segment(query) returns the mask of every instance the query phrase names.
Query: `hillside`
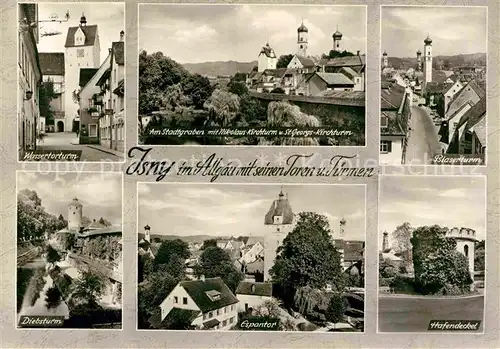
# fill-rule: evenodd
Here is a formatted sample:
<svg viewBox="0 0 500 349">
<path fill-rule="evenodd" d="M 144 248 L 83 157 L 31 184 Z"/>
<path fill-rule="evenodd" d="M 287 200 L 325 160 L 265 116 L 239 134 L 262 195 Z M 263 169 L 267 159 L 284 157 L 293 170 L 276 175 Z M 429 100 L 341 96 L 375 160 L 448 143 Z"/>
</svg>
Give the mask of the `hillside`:
<svg viewBox="0 0 500 349">
<path fill-rule="evenodd" d="M 168 240 L 180 239 L 186 242 L 191 243 L 202 243 L 206 240 L 213 239 L 221 240 L 226 239 L 230 239 L 230 236 L 221 236 L 199 235 L 183 236 L 167 235 L 151 234 L 151 240 L 154 241 L 156 237 L 163 241 Z M 252 240 L 263 241 L 263 238 L 259 236 L 260 237 L 251 237 Z M 143 233 L 138 233 L 138 241 L 145 237 Z M 234 236 L 237 237 L 239 236 Z"/>
<path fill-rule="evenodd" d="M 215 77 L 220 76 L 234 76 L 237 72 L 241 72 L 246 73 L 251 71 L 253 67 L 257 66 L 257 61 L 250 62 L 222 61 L 214 61 L 216 62 L 190 63 L 183 64 L 183 67 L 193 74 L 198 74 L 202 75 Z"/>
<path fill-rule="evenodd" d="M 433 64 L 434 68 L 439 69 L 447 69 L 451 70 L 458 67 L 463 66 L 486 66 L 486 53 L 475 53 L 473 54 L 468 54 L 449 56 L 435 56 L 433 60 Z M 388 57 L 389 65 L 397 69 L 407 69 L 415 67 L 417 63 L 416 57 Z"/>
</svg>

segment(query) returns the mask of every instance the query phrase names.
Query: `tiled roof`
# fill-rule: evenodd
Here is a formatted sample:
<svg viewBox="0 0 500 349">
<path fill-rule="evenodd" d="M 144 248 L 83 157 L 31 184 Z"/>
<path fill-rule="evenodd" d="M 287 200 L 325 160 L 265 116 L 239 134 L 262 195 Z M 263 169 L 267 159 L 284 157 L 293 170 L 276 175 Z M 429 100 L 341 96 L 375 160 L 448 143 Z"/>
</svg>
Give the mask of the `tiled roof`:
<svg viewBox="0 0 500 349">
<path fill-rule="evenodd" d="M 64 52 L 51 52 L 49 53 L 39 53 L 40 64 L 42 75 L 65 75 L 65 69 Z"/>
<path fill-rule="evenodd" d="M 363 254 L 364 256 L 364 249 L 365 243 L 362 241 L 351 241 L 347 240 L 345 241 L 344 242 L 344 261 L 359 261 L 364 259 Z"/>
<path fill-rule="evenodd" d="M 122 41 L 118 41 L 120 42 L 113 42 L 112 45 L 112 50 L 115 60 L 116 63 L 120 65 L 124 65 L 124 42 Z"/>
<path fill-rule="evenodd" d="M 484 98 L 477 103 L 468 110 L 461 118 L 458 125 L 457 130 L 466 123 L 466 130 L 468 130 L 480 121 L 485 116 L 486 112 L 486 99 Z"/>
<path fill-rule="evenodd" d="M 343 74 L 339 73 L 316 73 L 321 79 L 327 83 L 327 85 L 354 85 L 354 84 L 348 77 Z"/>
<path fill-rule="evenodd" d="M 272 297 L 272 283 L 262 282 L 251 282 L 243 281 L 239 283 L 235 294 L 251 295 L 262 296 L 267 296 Z"/>
<path fill-rule="evenodd" d="M 80 71 L 79 81 L 79 85 L 80 87 L 84 87 L 91 79 L 96 73 L 99 69 L 100 68 L 81 68 Z"/>
<path fill-rule="evenodd" d="M 74 36 L 79 27 L 80 28 L 81 28 L 85 35 L 85 41 L 84 45 L 78 45 L 81 46 L 89 46 L 94 45 L 95 42 L 98 35 L 97 32 L 97 25 L 92 25 L 88 26 L 83 26 L 71 27 L 68 29 L 68 33 L 66 38 L 65 47 L 76 47 L 74 43 Z"/>
<path fill-rule="evenodd" d="M 426 86 L 426 92 L 431 93 L 445 93 L 449 90 L 452 85 L 453 87 L 453 83 L 446 83 L 428 82 Z"/>
<path fill-rule="evenodd" d="M 389 89 L 382 89 L 381 94 L 381 110 L 388 109 L 399 109 L 404 97 L 405 93 L 405 89 L 397 84 L 393 84 Z"/>
<path fill-rule="evenodd" d="M 344 74 L 346 76 L 350 79 L 353 80 L 355 77 L 359 77 L 360 75 L 355 71 L 352 68 L 348 67 L 343 67 L 340 69 L 340 73 Z"/>
<path fill-rule="evenodd" d="M 310 58 L 298 55 L 297 56 L 297 57 L 301 63 L 304 67 L 311 67 L 315 66 L 315 62 L 311 59 Z"/>
<path fill-rule="evenodd" d="M 203 313 L 207 312 L 237 303 L 238 303 L 238 300 L 220 277 L 214 278 L 207 278 L 203 280 L 182 281 L 179 285 L 183 287 Z M 215 291 L 213 290 L 220 292 L 220 299 L 213 301 L 207 296 L 206 292 Z"/>
<path fill-rule="evenodd" d="M 292 224 L 294 216 L 291 206 L 288 200 L 281 191 L 277 200 L 274 200 L 272 204 L 265 217 L 264 225 L 270 225 L 274 224 L 274 216 L 283 216 L 282 224 Z"/>
<path fill-rule="evenodd" d="M 433 69 L 432 72 L 432 82 L 435 83 L 444 83 L 448 78 L 447 74 L 444 71 L 440 70 Z"/>
<path fill-rule="evenodd" d="M 200 311 L 196 310 L 184 309 L 173 307 L 167 315 L 161 322 L 158 327 L 166 329 L 172 329 L 173 326 L 178 327 L 183 327 L 188 328 L 192 323 L 199 315 Z"/>
<path fill-rule="evenodd" d="M 395 111 L 383 111 L 381 116 L 387 117 L 387 127 L 381 127 L 380 129 L 381 135 L 392 136 L 403 136 L 406 134 L 405 133 L 402 126 L 398 120 L 397 117 L 397 112 Z"/>
<path fill-rule="evenodd" d="M 340 57 L 328 60 L 326 63 L 327 66 L 341 67 L 350 66 L 364 66 L 365 64 L 365 55 L 359 55 L 361 56 L 354 55 L 356 56 L 352 56 Z"/>
<path fill-rule="evenodd" d="M 281 78 L 286 74 L 287 70 L 287 68 L 278 68 L 276 69 L 268 69 L 264 70 L 263 74 L 265 75 Z"/>
<path fill-rule="evenodd" d="M 122 233 L 122 229 L 121 227 L 111 226 L 112 227 L 107 227 L 88 230 L 84 230 L 82 233 L 78 232 L 75 237 L 86 237 L 98 235 L 116 234 L 120 234 Z"/>
</svg>

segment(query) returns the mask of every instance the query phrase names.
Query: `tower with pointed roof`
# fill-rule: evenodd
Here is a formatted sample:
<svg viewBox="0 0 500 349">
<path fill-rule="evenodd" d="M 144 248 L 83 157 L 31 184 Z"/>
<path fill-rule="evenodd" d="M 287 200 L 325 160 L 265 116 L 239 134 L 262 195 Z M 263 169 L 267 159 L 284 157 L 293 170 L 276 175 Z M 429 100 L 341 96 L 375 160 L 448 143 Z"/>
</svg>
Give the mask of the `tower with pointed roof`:
<svg viewBox="0 0 500 349">
<path fill-rule="evenodd" d="M 432 40 L 429 35 L 428 35 L 426 39 L 424 41 L 424 58 L 423 67 L 424 73 L 423 71 L 424 79 L 424 90 L 427 83 L 432 82 Z"/>
<path fill-rule="evenodd" d="M 68 230 L 79 230 L 82 225 L 83 210 L 83 206 L 76 197 L 69 203 L 68 208 Z"/>
<path fill-rule="evenodd" d="M 270 270 L 274 264 L 277 255 L 276 251 L 279 246 L 281 246 L 284 239 L 293 229 L 295 222 L 295 216 L 287 197 L 283 192 L 282 188 L 278 194 L 278 198 L 274 200 L 265 216 L 264 223 L 267 229 L 264 239 L 264 281 L 270 281 Z"/>
<path fill-rule="evenodd" d="M 338 26 L 337 24 L 337 29 L 332 36 L 333 40 L 333 50 L 339 52 L 343 51 L 342 50 L 342 47 L 341 42 L 343 34 L 338 30 Z"/>
<path fill-rule="evenodd" d="M 268 41 L 265 46 L 262 47 L 260 52 L 258 56 L 258 72 L 261 72 L 267 69 L 276 69 L 278 59 L 274 51 L 270 45 Z"/>
<path fill-rule="evenodd" d="M 383 56 L 383 68 L 387 68 L 388 66 L 388 55 L 386 51 L 384 49 Z"/>
<path fill-rule="evenodd" d="M 65 119 L 64 132 L 74 132 L 79 126 L 79 105 L 74 93 L 79 91 L 80 85 L 80 69 L 85 68 L 99 68 L 100 64 L 100 45 L 97 25 L 88 25 L 86 16 L 83 12 L 78 25 L 68 28 L 65 44 L 65 96 L 64 105 Z"/>
<path fill-rule="evenodd" d="M 307 55 L 308 41 L 308 28 L 304 25 L 303 20 L 301 24 L 298 28 L 297 31 L 297 55 L 306 57 Z"/>
</svg>

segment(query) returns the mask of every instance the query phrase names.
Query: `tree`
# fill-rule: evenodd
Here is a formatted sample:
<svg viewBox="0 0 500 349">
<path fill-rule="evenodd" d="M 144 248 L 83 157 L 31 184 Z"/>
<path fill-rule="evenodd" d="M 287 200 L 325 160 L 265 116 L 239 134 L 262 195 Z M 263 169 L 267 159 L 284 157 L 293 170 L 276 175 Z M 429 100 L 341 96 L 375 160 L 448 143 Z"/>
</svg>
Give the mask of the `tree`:
<svg viewBox="0 0 500 349">
<path fill-rule="evenodd" d="M 101 217 L 98 222 L 100 222 L 98 223 L 106 227 L 110 227 L 112 225 L 110 221 L 107 220 L 102 217 Z"/>
<path fill-rule="evenodd" d="M 279 68 L 287 68 L 288 65 L 293 58 L 294 55 L 290 54 L 286 54 L 288 55 L 281 55 L 278 59 L 276 67 Z"/>
<path fill-rule="evenodd" d="M 38 98 L 39 103 L 40 115 L 46 118 L 46 125 L 54 125 L 54 111 L 50 105 L 53 99 L 54 99 L 58 96 L 54 91 L 54 86 L 52 80 L 48 79 L 48 80 L 41 83 L 39 89 L 39 100 Z"/>
<path fill-rule="evenodd" d="M 485 269 L 485 244 L 484 240 L 479 242 L 478 242 L 475 247 L 474 264 L 474 269 L 477 271 L 484 271 Z"/>
<path fill-rule="evenodd" d="M 327 59 L 332 59 L 342 57 L 355 56 L 355 54 L 351 52 L 345 50 L 341 52 L 339 51 L 334 50 L 330 50 L 328 54 L 324 54 L 323 53 L 322 58 Z"/>
<path fill-rule="evenodd" d="M 236 268 L 227 252 L 220 248 L 209 246 L 201 253 L 199 264 L 195 266 L 194 271 L 196 276 L 199 277 L 203 276 L 207 278 L 221 277 L 228 287 L 234 292 L 242 279 L 243 281 L 243 274 L 238 270 Z"/>
<path fill-rule="evenodd" d="M 47 245 L 46 256 L 47 263 L 48 263 L 53 265 L 61 260 L 61 256 L 59 254 L 51 245 Z"/>
<path fill-rule="evenodd" d="M 204 250 L 209 247 L 217 247 L 217 239 L 209 239 L 204 241 L 202 247 L 199 249 Z"/>
<path fill-rule="evenodd" d="M 73 299 L 76 299 L 93 307 L 97 306 L 99 299 L 103 293 L 104 289 L 104 281 L 96 274 L 90 271 L 83 271 L 80 276 L 75 282 L 74 286 Z"/>
<path fill-rule="evenodd" d="M 395 243 L 394 250 L 400 253 L 405 265 L 405 266 L 409 267 L 413 265 L 411 249 L 412 250 L 411 238 L 413 230 L 409 222 L 405 222 L 397 227 L 392 234 L 393 239 Z"/>
<path fill-rule="evenodd" d="M 298 216 L 297 224 L 284 240 L 282 245 L 278 247 L 276 260 L 270 272 L 272 277 L 273 282 L 282 285 L 285 289 L 294 290 L 301 287 L 309 286 L 315 289 L 321 289 L 325 287 L 329 284 L 334 290 L 340 291 L 344 288 L 340 253 L 332 243 L 330 236 L 331 232 L 327 218 L 325 216 L 311 212 L 301 212 Z"/>
<path fill-rule="evenodd" d="M 445 288 L 454 287 L 458 288 L 462 292 L 468 292 L 473 281 L 470 275 L 467 258 L 456 250 L 456 240 L 446 237 L 447 229 L 436 225 L 432 226 L 423 226 L 415 229 L 411 241 L 413 248 L 413 257 L 415 280 L 421 288 L 421 292 L 426 293 L 435 293 L 439 292 Z"/>
<path fill-rule="evenodd" d="M 228 92 L 229 92 L 238 96 L 241 97 L 246 94 L 248 93 L 248 89 L 245 83 L 244 82 L 234 81 L 230 81 L 228 85 Z"/>
<path fill-rule="evenodd" d="M 246 73 L 238 72 L 232 77 L 230 82 L 246 82 L 247 76 L 247 74 Z"/>
<path fill-rule="evenodd" d="M 196 109 L 202 109 L 205 102 L 210 96 L 213 92 L 213 88 L 209 81 L 207 77 L 202 76 L 198 74 L 188 74 L 183 78 L 182 83 L 182 89 L 184 94 L 188 99 L 188 106 L 192 106 Z"/>
<path fill-rule="evenodd" d="M 52 286 L 46 291 L 45 305 L 47 309 L 56 308 L 61 304 L 61 294 L 56 286 Z"/>
<path fill-rule="evenodd" d="M 155 257 L 154 261 L 155 265 L 166 264 L 173 262 L 177 262 L 176 259 L 180 259 L 184 262 L 190 255 L 189 247 L 187 243 L 179 238 L 174 240 L 166 240 L 162 242 Z"/>
<path fill-rule="evenodd" d="M 204 107 L 210 112 L 212 120 L 216 122 L 221 126 L 226 127 L 230 125 L 239 110 L 239 97 L 232 93 L 217 89 L 216 89 L 205 103 Z"/>
<path fill-rule="evenodd" d="M 346 301 L 342 293 L 336 292 L 331 296 L 325 315 L 326 319 L 334 324 L 334 330 L 336 324 L 342 320 L 343 320 L 346 309 Z"/>
<path fill-rule="evenodd" d="M 237 118 L 240 126 L 245 127 L 256 127 L 265 123 L 267 118 L 267 114 L 266 109 L 259 100 L 249 95 L 245 95 L 240 97 L 240 106 Z"/>
<path fill-rule="evenodd" d="M 92 220 L 88 217 L 87 216 L 83 216 L 82 218 L 81 225 L 84 227 L 86 227 L 90 225 L 91 223 L 92 225 Z"/>
</svg>

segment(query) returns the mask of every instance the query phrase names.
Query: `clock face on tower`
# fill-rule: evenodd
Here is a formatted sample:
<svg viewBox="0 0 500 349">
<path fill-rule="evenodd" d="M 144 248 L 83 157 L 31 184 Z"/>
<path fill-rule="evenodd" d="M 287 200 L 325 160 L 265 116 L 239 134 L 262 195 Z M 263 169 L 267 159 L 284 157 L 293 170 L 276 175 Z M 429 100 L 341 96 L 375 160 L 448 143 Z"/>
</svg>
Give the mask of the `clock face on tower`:
<svg viewBox="0 0 500 349">
<path fill-rule="evenodd" d="M 77 57 L 84 57 L 84 49 L 77 49 Z"/>
</svg>

